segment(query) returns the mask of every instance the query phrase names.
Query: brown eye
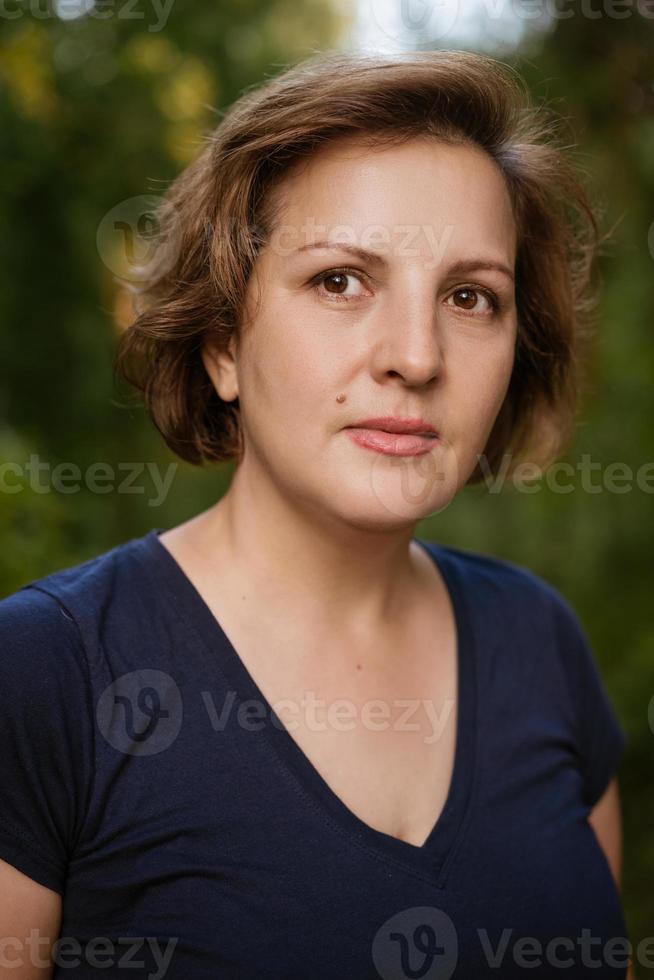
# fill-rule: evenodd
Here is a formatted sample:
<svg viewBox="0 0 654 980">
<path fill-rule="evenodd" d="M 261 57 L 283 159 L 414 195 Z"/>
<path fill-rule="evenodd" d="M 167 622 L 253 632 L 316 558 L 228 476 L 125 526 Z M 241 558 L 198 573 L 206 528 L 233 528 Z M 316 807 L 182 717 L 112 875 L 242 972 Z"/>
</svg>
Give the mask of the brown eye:
<svg viewBox="0 0 654 980">
<path fill-rule="evenodd" d="M 338 294 L 345 292 L 347 285 L 348 275 L 344 273 L 332 273 L 323 280 L 323 283 L 328 292 L 335 292 Z M 332 290 L 326 286 L 331 281 L 336 283 L 336 289 Z"/>
<path fill-rule="evenodd" d="M 474 290 L 464 288 L 456 291 L 455 296 L 463 297 L 463 307 L 466 309 L 474 309 L 476 302 L 476 294 Z"/>
<path fill-rule="evenodd" d="M 312 284 L 320 296 L 337 301 L 341 300 L 345 302 L 363 297 L 361 290 L 363 283 L 361 274 L 345 269 L 336 269 L 322 273 L 313 280 Z"/>
<path fill-rule="evenodd" d="M 482 315 L 487 315 L 496 311 L 499 305 L 492 294 L 480 289 L 472 287 L 460 287 L 451 294 L 450 299 L 458 297 L 458 301 L 454 303 L 455 307 L 463 311 L 475 312 Z M 480 298 L 486 305 L 486 307 L 476 308 Z"/>
</svg>

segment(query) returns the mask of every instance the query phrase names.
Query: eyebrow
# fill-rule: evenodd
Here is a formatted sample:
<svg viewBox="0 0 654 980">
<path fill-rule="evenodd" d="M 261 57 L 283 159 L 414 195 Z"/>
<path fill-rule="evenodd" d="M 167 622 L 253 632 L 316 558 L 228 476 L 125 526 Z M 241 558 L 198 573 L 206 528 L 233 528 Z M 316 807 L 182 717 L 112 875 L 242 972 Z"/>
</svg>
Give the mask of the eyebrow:
<svg viewBox="0 0 654 980">
<path fill-rule="evenodd" d="M 370 251 L 349 243 L 323 241 L 304 245 L 295 250 L 295 254 L 310 250 L 322 249 L 343 251 L 356 256 L 369 263 L 381 267 L 388 267 L 388 261 L 379 253 Z M 460 260 L 450 266 L 448 272 L 456 274 L 462 274 L 480 270 L 500 272 L 513 282 L 515 278 L 512 270 L 502 262 L 474 257 L 470 259 Z"/>
</svg>

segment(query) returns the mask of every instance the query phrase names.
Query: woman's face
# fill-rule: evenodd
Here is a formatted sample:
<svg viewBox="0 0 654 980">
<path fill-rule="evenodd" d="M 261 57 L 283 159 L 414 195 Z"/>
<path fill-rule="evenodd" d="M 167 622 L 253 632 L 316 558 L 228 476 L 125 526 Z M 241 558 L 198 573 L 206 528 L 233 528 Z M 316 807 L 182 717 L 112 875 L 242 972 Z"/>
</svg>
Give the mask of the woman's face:
<svg viewBox="0 0 654 980">
<path fill-rule="evenodd" d="M 237 352 L 205 357 L 205 364 L 222 398 L 239 397 L 245 452 L 239 467 L 248 479 L 266 482 L 310 512 L 361 527 L 381 529 L 403 527 L 445 507 L 474 470 L 507 391 L 513 365 L 517 326 L 513 277 L 517 236 L 509 196 L 501 173 L 489 156 L 475 147 L 446 145 L 427 138 L 380 150 L 349 140 L 329 145 L 295 171 L 278 189 L 281 212 L 269 245 L 261 252 L 249 281 L 245 307 L 246 320 Z M 369 436 L 380 450 L 365 444 L 367 436 L 348 427 L 380 415 L 420 419 L 437 429 L 437 440 Z"/>
</svg>

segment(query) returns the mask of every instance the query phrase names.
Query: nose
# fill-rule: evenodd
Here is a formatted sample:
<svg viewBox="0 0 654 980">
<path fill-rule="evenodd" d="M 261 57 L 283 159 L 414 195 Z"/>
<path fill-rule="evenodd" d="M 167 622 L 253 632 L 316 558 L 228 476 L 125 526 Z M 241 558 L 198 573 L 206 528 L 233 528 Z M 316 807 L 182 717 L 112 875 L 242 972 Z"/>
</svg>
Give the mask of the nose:
<svg viewBox="0 0 654 980">
<path fill-rule="evenodd" d="M 443 340 L 439 327 L 438 311 L 432 283 L 431 289 L 414 290 L 406 293 L 380 311 L 379 319 L 374 327 L 375 342 L 371 352 L 371 370 L 377 381 L 381 383 L 390 377 L 399 377 L 408 385 L 415 387 L 423 386 L 440 376 L 444 366 Z"/>
</svg>

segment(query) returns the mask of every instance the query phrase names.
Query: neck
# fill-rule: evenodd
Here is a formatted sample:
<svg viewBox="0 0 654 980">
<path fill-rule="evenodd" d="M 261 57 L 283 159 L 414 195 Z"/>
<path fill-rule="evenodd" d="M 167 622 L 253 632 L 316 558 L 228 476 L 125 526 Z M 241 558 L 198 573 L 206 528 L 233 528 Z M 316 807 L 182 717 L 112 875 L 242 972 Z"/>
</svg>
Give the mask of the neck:
<svg viewBox="0 0 654 980">
<path fill-rule="evenodd" d="M 230 583 L 242 584 L 243 596 L 256 596 L 257 603 L 271 609 L 282 603 L 289 616 L 295 613 L 313 623 L 336 624 L 345 634 L 362 636 L 388 625 L 405 621 L 421 582 L 425 584 L 425 566 L 431 563 L 420 547 L 411 543 L 416 524 L 393 529 L 361 526 L 310 512 L 267 485 L 249 480 L 246 472 L 238 468 L 226 495 L 215 505 L 189 522 L 196 552 L 200 553 L 207 572 L 229 569 Z"/>
</svg>

